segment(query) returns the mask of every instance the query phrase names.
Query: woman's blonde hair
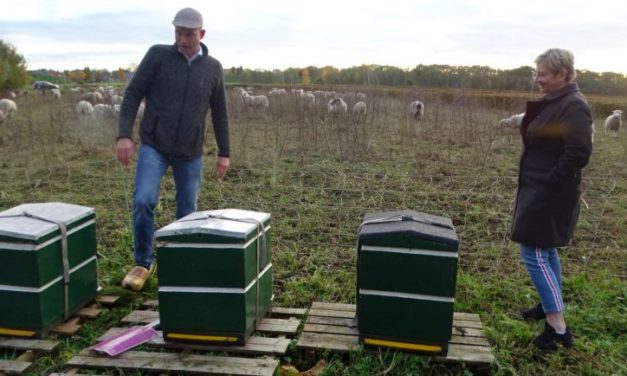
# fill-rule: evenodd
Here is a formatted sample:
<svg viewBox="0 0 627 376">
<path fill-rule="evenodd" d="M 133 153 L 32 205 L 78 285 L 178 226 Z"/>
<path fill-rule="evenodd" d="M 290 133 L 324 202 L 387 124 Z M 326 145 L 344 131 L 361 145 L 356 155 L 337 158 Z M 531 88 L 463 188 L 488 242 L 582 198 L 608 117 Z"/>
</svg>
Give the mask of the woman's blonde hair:
<svg viewBox="0 0 627 376">
<path fill-rule="evenodd" d="M 553 74 L 558 74 L 563 69 L 567 71 L 566 80 L 567 82 L 571 82 L 576 76 L 576 72 L 574 66 L 574 55 L 568 50 L 556 48 L 551 48 L 538 56 L 535 60 L 535 64 L 545 64 Z"/>
</svg>

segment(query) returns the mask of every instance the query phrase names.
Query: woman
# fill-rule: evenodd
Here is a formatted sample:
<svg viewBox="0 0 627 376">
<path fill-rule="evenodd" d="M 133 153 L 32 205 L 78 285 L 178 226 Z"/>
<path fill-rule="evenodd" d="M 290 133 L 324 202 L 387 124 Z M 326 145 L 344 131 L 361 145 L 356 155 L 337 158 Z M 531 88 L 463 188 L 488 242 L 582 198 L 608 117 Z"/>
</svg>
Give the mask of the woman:
<svg viewBox="0 0 627 376">
<path fill-rule="evenodd" d="M 511 239 L 520 244 L 520 254 L 540 298 L 540 303 L 535 307 L 520 312 L 525 319 L 546 319 L 544 331 L 532 341 L 537 347 L 547 350 L 555 350 L 557 342 L 569 348 L 575 342 L 564 320 L 564 305 L 562 297 L 561 270 L 557 247 L 564 246 L 571 240 L 580 210 L 581 170 L 588 163 L 592 150 L 591 136 L 592 132 L 591 110 L 576 84 L 571 81 L 576 77 L 573 54 L 566 50 L 553 48 L 548 50 L 536 58 L 536 82 L 545 96 L 539 100 L 529 102 L 520 128 L 523 144 L 523 152 L 520 160 L 519 183 L 513 218 Z"/>
</svg>

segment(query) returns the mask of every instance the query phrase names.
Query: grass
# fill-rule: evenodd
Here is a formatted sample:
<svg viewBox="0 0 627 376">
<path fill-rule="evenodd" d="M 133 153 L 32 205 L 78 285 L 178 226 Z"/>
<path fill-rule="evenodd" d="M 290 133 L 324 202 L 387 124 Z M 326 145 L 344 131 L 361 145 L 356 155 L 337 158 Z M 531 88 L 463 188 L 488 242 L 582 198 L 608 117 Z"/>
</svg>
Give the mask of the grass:
<svg viewBox="0 0 627 376">
<path fill-rule="evenodd" d="M 570 374 L 599 375 L 627 373 L 626 307 L 627 245 L 627 203 L 624 132 L 614 139 L 597 129 L 594 154 L 584 174 L 584 207 L 572 245 L 561 249 L 567 319 L 578 341 L 574 349 L 547 355 L 536 352 L 529 342 L 540 330 L 540 324 L 529 324 L 519 319 L 518 310 L 535 304 L 537 297 L 518 258 L 517 248 L 507 237 L 516 185 L 520 140 L 515 133 L 494 129 L 500 118 L 519 111 L 523 99 L 512 100 L 510 108 L 498 107 L 470 92 L 388 92 L 375 89 L 368 91 L 368 115 L 363 123 L 326 119 L 321 107 L 308 113 L 290 100 L 272 106 L 265 115 L 244 110 L 230 94 L 232 169 L 222 182 L 214 179 L 213 158 L 207 158 L 199 208 L 203 210 L 232 207 L 271 212 L 273 224 L 274 293 L 277 305 L 306 307 L 313 301 L 354 303 L 356 262 L 355 235 L 364 213 L 408 208 L 452 218 L 461 242 L 455 310 L 479 313 L 496 358 L 492 373 L 502 375 Z M 133 171 L 122 171 L 114 156 L 115 120 L 80 122 L 71 111 L 77 100 L 68 93 L 59 101 L 33 94 L 18 98 L 19 115 L 0 126 L 0 211 L 27 202 L 62 201 L 96 208 L 100 283 L 107 293 L 122 295 L 121 304 L 88 323 L 78 336 L 62 339 L 61 351 L 39 359 L 32 372 L 40 374 L 63 370 L 65 360 L 90 345 L 109 327 L 118 326 L 121 318 L 147 298 L 156 298 L 156 281 L 151 279 L 145 292 L 135 295 L 116 287 L 131 263 L 132 241 L 128 213 Z M 316 354 L 328 362 L 326 375 L 414 374 L 465 375 L 477 370 L 463 365 L 443 365 L 430 362 L 428 358 L 392 352 L 357 352 L 342 356 L 330 353 Z M 173 220 L 175 203 L 172 177 L 169 173 L 163 181 L 155 226 L 162 227 Z M 425 118 L 413 128 L 404 113 L 411 94 L 418 94 L 426 104 Z M 293 348 L 282 361 L 305 369 L 315 364 Z M 215 152 L 212 134 L 208 128 L 207 154 Z M 598 125 L 606 115 L 595 112 Z"/>
</svg>

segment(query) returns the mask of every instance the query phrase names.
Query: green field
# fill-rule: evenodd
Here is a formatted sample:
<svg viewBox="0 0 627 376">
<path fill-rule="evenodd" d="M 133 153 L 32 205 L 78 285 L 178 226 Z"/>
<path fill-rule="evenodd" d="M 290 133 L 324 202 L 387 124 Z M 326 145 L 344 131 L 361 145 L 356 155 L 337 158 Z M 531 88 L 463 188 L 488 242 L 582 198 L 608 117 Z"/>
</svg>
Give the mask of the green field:
<svg viewBox="0 0 627 376">
<path fill-rule="evenodd" d="M 204 179 L 198 209 L 239 208 L 272 213 L 275 306 L 306 307 L 313 301 L 355 303 L 356 231 L 365 212 L 411 209 L 452 218 L 460 241 L 458 282 L 454 310 L 480 314 L 496 359 L 491 373 L 501 375 L 612 375 L 627 374 L 627 230 L 627 135 L 623 129 L 615 139 L 601 130 L 607 107 L 627 99 L 595 97 L 592 103 L 597 131 L 593 156 L 584 173 L 582 211 L 573 244 L 561 250 L 567 320 L 577 340 L 575 348 L 542 355 L 530 343 L 542 326 L 521 321 L 517 311 L 535 304 L 537 297 L 523 266 L 519 263 L 517 246 L 507 238 L 517 182 L 517 164 L 522 144 L 516 131 L 497 129 L 499 119 L 524 110 L 524 101 L 539 96 L 533 93 L 505 95 L 484 92 L 359 88 L 343 88 L 367 93 L 368 115 L 360 123 L 351 118 L 329 119 L 324 103 L 307 110 L 292 99 L 271 103 L 266 112 L 243 109 L 233 91 L 229 90 L 232 169 L 222 182 L 214 177 L 214 157 L 206 157 Z M 33 93 L 15 99 L 19 108 L 17 116 L 0 124 L 0 211 L 27 202 L 62 201 L 96 208 L 100 283 L 105 292 L 122 296 L 122 302 L 86 325 L 78 336 L 62 339 L 62 350 L 38 360 L 33 375 L 63 371 L 66 359 L 93 343 L 108 327 L 119 326 L 119 319 L 147 298 L 156 298 L 156 279 L 150 280 L 145 293 L 133 294 L 117 287 L 131 263 L 130 200 L 134 170 L 124 171 L 115 159 L 114 142 L 117 127 L 115 119 L 80 119 L 72 112 L 78 96 L 65 90 L 61 100 Z M 327 375 L 470 374 L 476 370 L 462 365 L 438 365 L 425 358 L 403 354 L 355 352 L 346 357 L 323 352 L 317 355 L 328 361 Z M 156 224 L 157 228 L 174 220 L 174 185 L 170 173 L 163 182 Z M 425 104 L 425 116 L 417 123 L 407 116 L 407 104 L 418 96 Z M 304 370 L 314 365 L 294 348 L 281 362 Z M 215 155 L 213 136 L 209 126 L 206 154 Z M 0 357 L 11 359 L 15 354 L 4 352 Z"/>
</svg>

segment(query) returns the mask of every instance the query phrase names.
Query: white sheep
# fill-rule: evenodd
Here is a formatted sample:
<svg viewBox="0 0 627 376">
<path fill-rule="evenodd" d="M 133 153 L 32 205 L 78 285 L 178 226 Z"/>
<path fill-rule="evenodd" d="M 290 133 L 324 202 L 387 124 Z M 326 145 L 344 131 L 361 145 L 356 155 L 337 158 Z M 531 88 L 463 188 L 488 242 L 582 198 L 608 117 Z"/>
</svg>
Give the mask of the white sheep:
<svg viewBox="0 0 627 376">
<path fill-rule="evenodd" d="M 287 92 L 285 89 L 281 88 L 274 88 L 268 92 L 268 97 L 283 97 L 287 96 Z"/>
<path fill-rule="evenodd" d="M 615 137 L 617 136 L 618 132 L 622 125 L 622 117 L 621 119 L 622 111 L 620 110 L 614 110 L 611 115 L 608 116 L 605 120 L 605 131 L 611 135 Z"/>
<path fill-rule="evenodd" d="M 93 105 L 95 105 L 104 101 L 104 97 L 103 96 L 100 92 L 96 91 L 92 92 L 89 92 L 82 95 L 81 94 L 80 100 L 85 100 L 89 102 Z"/>
<path fill-rule="evenodd" d="M 519 129 L 522 122 L 523 116 L 524 118 L 525 113 L 521 113 L 517 114 L 514 114 L 507 118 L 501 119 L 498 124 L 499 128 L 504 128 Z"/>
<path fill-rule="evenodd" d="M 264 95 L 251 95 L 246 91 L 242 91 L 240 94 L 244 104 L 248 107 L 253 108 L 267 108 L 269 103 L 268 98 Z"/>
<path fill-rule="evenodd" d="M 98 118 L 102 119 L 116 117 L 115 110 L 114 106 L 106 104 L 96 104 L 93 108 L 93 114 Z"/>
<path fill-rule="evenodd" d="M 13 118 L 18 109 L 16 104 L 13 100 L 4 98 L 6 99 L 0 99 L 0 110 L 2 110 L 5 116 L 9 118 Z"/>
<path fill-rule="evenodd" d="M 3 111 L 1 109 L 0 112 L 0 124 L 4 122 L 6 119 L 6 117 Z"/>
<path fill-rule="evenodd" d="M 346 114 L 347 112 L 347 105 L 345 101 L 340 97 L 336 96 L 328 102 L 328 111 L 331 116 L 337 116 L 341 114 Z"/>
<path fill-rule="evenodd" d="M 75 112 L 80 116 L 85 116 L 90 115 L 93 111 L 94 110 L 92 105 L 89 101 L 82 100 L 77 103 L 75 107 Z"/>
<path fill-rule="evenodd" d="M 315 96 L 311 91 L 303 92 L 302 89 L 299 95 L 299 98 L 302 102 L 305 108 L 309 109 L 313 109 L 315 106 L 315 100 L 316 100 Z"/>
<path fill-rule="evenodd" d="M 51 91 L 50 91 L 53 97 L 53 98 L 57 99 L 61 98 L 61 93 L 59 89 L 51 89 Z"/>
<path fill-rule="evenodd" d="M 119 95 L 115 94 L 111 96 L 111 103 L 112 105 L 121 104 L 123 100 L 123 97 Z"/>
<path fill-rule="evenodd" d="M 352 112 L 355 119 L 359 120 L 366 115 L 367 107 L 366 103 L 362 101 L 358 101 L 353 107 Z"/>
<path fill-rule="evenodd" d="M 424 103 L 419 100 L 414 100 L 416 101 L 411 102 L 409 106 L 409 111 L 410 115 L 416 120 L 419 120 L 424 114 L 424 110 L 425 108 Z"/>
</svg>

